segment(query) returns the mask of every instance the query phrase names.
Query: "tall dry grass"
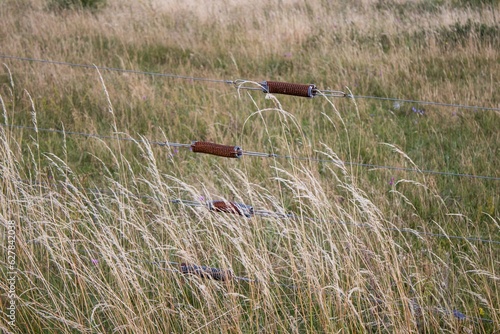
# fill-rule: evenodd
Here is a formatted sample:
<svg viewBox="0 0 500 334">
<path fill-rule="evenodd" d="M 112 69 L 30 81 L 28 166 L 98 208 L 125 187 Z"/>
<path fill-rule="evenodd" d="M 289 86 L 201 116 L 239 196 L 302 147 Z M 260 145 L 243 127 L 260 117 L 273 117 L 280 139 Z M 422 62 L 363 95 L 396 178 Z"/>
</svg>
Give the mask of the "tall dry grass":
<svg viewBox="0 0 500 334">
<path fill-rule="evenodd" d="M 412 112 L 409 104 L 398 107 L 378 102 L 274 97 L 235 89 L 231 86 L 4 60 L 0 91 L 3 123 L 186 143 L 198 139 L 242 146 L 245 150 L 330 159 L 335 163 L 246 157 L 230 160 L 138 142 L 107 140 L 1 127 L 1 231 L 7 237 L 9 222 L 15 222 L 16 321 L 13 327 L 5 315 L 0 325 L 3 331 L 25 333 L 60 332 L 196 332 L 494 332 L 499 330 L 499 244 L 449 239 L 437 235 L 479 236 L 498 241 L 499 226 L 497 181 L 365 168 L 340 162 L 351 161 L 498 176 L 498 113 L 427 108 L 423 116 Z M 223 3 L 177 2 L 110 2 L 101 11 L 51 11 L 43 1 L 6 1 L 0 4 L 2 53 L 38 58 L 223 79 L 279 80 L 316 83 L 320 88 L 351 89 L 354 94 L 402 97 L 498 107 L 498 5 L 465 8 L 449 2 L 357 1 L 351 3 L 253 2 L 227 1 Z M 246 218 L 173 202 L 177 198 L 200 202 L 217 199 L 246 203 L 260 209 L 283 213 L 293 212 L 295 216 L 284 219 L 277 216 Z M 253 281 L 217 281 L 181 274 L 174 261 L 228 269 Z M 8 278 L 7 238 L 2 245 L 2 278 Z M 8 281 L 1 279 L 2 309 L 10 302 Z"/>
</svg>

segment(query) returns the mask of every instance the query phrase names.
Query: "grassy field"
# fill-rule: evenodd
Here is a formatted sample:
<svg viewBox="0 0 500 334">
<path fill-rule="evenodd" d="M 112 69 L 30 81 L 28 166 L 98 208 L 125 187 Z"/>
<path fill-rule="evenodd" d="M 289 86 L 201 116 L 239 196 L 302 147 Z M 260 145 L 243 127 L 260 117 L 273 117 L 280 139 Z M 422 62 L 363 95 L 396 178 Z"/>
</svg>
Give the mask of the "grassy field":
<svg viewBox="0 0 500 334">
<path fill-rule="evenodd" d="M 85 6 L 67 6 L 71 0 L 4 0 L 0 2 L 0 55 L 91 65 L 83 67 L 1 57 L 0 76 L 0 221 L 0 286 L 1 330 L 6 333 L 494 333 L 500 332 L 500 112 L 375 99 L 304 98 L 240 89 L 222 80 L 248 80 L 247 86 L 266 80 L 316 84 L 318 88 L 350 92 L 354 95 L 500 108 L 500 2 L 496 0 L 446 0 L 262 1 L 129 0 L 81 1 Z M 243 150 L 278 154 L 278 158 L 244 156 L 238 160 L 191 152 L 189 148 L 161 146 L 158 142 L 190 143 L 195 140 L 242 146 Z M 204 203 L 211 200 L 233 201 L 282 215 L 247 217 L 208 210 Z M 179 262 L 229 270 L 238 277 L 223 281 L 182 274 Z M 110 71 L 91 66 L 136 70 L 142 73 Z M 141 72 L 170 73 L 185 78 L 157 76 Z"/>
</svg>

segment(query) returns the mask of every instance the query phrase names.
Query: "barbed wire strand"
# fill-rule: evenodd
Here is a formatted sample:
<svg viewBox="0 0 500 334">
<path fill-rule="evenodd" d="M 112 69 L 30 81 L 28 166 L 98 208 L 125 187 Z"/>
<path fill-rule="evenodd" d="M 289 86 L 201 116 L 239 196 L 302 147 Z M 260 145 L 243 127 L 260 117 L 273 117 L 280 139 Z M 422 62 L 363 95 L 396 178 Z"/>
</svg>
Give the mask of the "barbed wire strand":
<svg viewBox="0 0 500 334">
<path fill-rule="evenodd" d="M 262 152 L 250 151 L 241 150 L 242 155 L 250 156 L 254 157 L 273 158 L 292 160 L 317 162 L 326 163 L 340 163 L 346 165 L 358 166 L 373 169 L 381 169 L 428 174 L 448 176 L 461 177 L 496 181 L 500 181 L 500 177 L 492 176 L 461 173 L 441 171 L 426 169 L 371 164 L 357 162 L 328 159 L 301 157 Z M 87 133 L 53 129 L 10 124 L 2 124 L 0 126 L 15 129 L 22 129 L 26 130 L 80 136 L 90 138 L 106 139 L 132 142 L 139 143 L 147 143 L 153 145 L 172 147 L 180 147 L 191 148 L 193 144 L 183 143 L 139 140 L 132 138 L 94 134 Z"/>
<path fill-rule="evenodd" d="M 33 62 L 56 65 L 82 68 L 89 69 L 98 69 L 104 71 L 112 71 L 116 72 L 155 76 L 179 79 L 195 81 L 199 81 L 228 84 L 238 86 L 238 89 L 259 90 L 267 92 L 262 86 L 265 81 L 259 85 L 262 87 L 251 87 L 239 84 L 245 82 L 252 82 L 254 81 L 240 79 L 232 80 L 218 79 L 202 77 L 198 77 L 168 73 L 134 70 L 85 64 L 34 58 L 0 54 L 0 59 L 8 59 L 29 62 Z M 447 103 L 419 100 L 404 99 L 389 97 L 368 96 L 348 94 L 340 91 L 332 90 L 321 90 L 314 88 L 315 92 L 319 95 L 334 97 L 340 97 L 356 99 L 370 99 L 383 100 L 395 102 L 412 103 L 426 105 L 432 105 L 446 107 L 451 107 L 463 109 L 467 109 L 491 111 L 500 111 L 500 108 Z"/>
</svg>

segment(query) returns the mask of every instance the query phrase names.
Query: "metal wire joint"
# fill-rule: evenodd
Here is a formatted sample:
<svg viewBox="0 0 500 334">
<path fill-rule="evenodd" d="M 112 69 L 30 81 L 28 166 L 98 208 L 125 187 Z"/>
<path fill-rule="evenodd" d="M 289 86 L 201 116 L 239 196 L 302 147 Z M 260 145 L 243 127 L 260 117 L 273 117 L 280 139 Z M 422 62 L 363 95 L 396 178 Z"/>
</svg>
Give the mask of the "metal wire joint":
<svg viewBox="0 0 500 334">
<path fill-rule="evenodd" d="M 221 199 L 216 201 L 209 201 L 207 204 L 209 210 L 216 212 L 220 212 L 236 214 L 244 217 L 251 218 L 254 214 L 254 209 L 252 206 L 240 203 L 223 201 Z"/>
</svg>

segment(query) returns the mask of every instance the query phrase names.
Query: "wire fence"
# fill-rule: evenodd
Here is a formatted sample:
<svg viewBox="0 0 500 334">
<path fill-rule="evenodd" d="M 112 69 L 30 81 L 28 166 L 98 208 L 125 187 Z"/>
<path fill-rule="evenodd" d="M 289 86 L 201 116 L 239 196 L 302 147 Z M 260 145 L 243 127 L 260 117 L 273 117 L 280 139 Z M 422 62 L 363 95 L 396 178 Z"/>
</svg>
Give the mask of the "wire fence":
<svg viewBox="0 0 500 334">
<path fill-rule="evenodd" d="M 231 271 L 218 268 L 201 265 L 191 264 L 165 260 L 155 260 L 150 262 L 162 270 L 177 274 L 195 276 L 204 279 L 220 281 L 224 282 L 231 281 L 235 281 L 239 283 L 245 282 L 250 284 L 255 283 L 264 283 L 297 291 L 301 289 L 299 286 L 277 282 L 269 281 L 264 282 L 257 279 L 243 276 L 237 276 Z M 493 321 L 487 318 L 469 316 L 462 312 L 456 309 L 451 310 L 441 307 L 423 307 L 413 300 L 410 300 L 409 305 L 413 312 L 419 312 L 425 310 L 431 313 L 449 315 L 461 321 L 466 320 L 477 322 L 492 323 Z M 384 300 L 371 296 L 365 297 L 363 295 L 362 299 L 382 305 L 388 303 Z M 315 289 L 308 288 L 302 288 L 302 290 L 313 291 Z M 397 302 L 396 305 L 402 305 L 402 302 Z"/>
<path fill-rule="evenodd" d="M 322 219 L 286 211 L 285 208 L 279 211 L 275 211 L 264 209 L 256 209 L 251 205 L 232 201 L 220 200 L 189 200 L 178 198 L 169 198 L 166 202 L 192 207 L 204 208 L 211 212 L 231 214 L 247 218 L 251 218 L 255 216 L 259 216 L 263 218 L 271 218 L 283 220 L 289 219 L 300 220 L 339 225 L 345 225 L 363 229 L 372 230 L 378 229 L 396 232 L 402 234 L 408 234 L 423 238 L 424 237 L 447 239 L 449 241 L 455 240 L 496 245 L 500 245 L 500 240 L 489 239 L 482 237 L 451 235 L 444 232 L 440 233 L 436 233 L 414 230 L 416 229 L 379 226 L 375 226 L 365 223 L 360 223 L 327 219 Z M 59 188 L 65 189 L 64 183 L 56 182 L 49 183 L 39 182 L 31 182 L 27 180 L 16 180 L 27 185 L 42 187 L 50 187 L 55 186 Z M 107 190 L 98 188 L 79 189 L 95 196 L 110 195 L 117 195 L 111 189 Z M 128 194 L 137 199 L 155 201 L 159 198 L 150 195 L 132 194 Z M 0 175 L 1 180 L 5 178 Z"/>
<path fill-rule="evenodd" d="M 478 106 L 396 98 L 347 94 L 341 91 L 321 90 L 317 89 L 315 85 L 304 85 L 266 81 L 259 83 L 258 87 L 245 85 L 248 80 L 229 80 L 197 77 L 168 73 L 150 72 L 67 62 L 6 55 L 0 55 L 1 59 L 40 63 L 133 74 L 154 76 L 177 79 L 233 85 L 239 89 L 260 90 L 266 93 L 311 97 L 318 95 L 355 99 L 368 99 L 466 109 L 490 111 L 500 111 L 500 108 Z M 244 155 L 258 157 L 331 163 L 364 167 L 372 169 L 381 169 L 470 178 L 499 181 L 500 177 L 423 169 L 381 165 L 307 157 L 301 157 L 262 152 L 246 151 L 237 146 L 230 146 L 204 142 L 182 143 L 138 140 L 130 137 L 111 136 L 96 134 L 9 124 L 0 124 L 3 128 L 21 129 L 39 132 L 54 133 L 106 140 L 116 140 L 170 147 L 184 147 L 198 153 L 206 153 L 220 156 L 238 158 Z M 210 211 L 234 214 L 248 218 L 255 216 L 268 217 L 282 219 L 298 219 L 348 225 L 366 229 L 374 229 L 372 225 L 349 222 L 343 222 L 327 220 L 290 213 L 285 213 L 252 208 L 252 206 L 240 203 L 223 201 L 196 201 L 180 199 L 169 199 L 170 203 L 179 204 L 194 207 L 205 207 Z M 258 283 L 258 280 L 242 276 L 237 276 L 229 271 L 206 266 L 166 261 L 156 261 L 150 262 L 164 270 L 180 274 L 197 276 L 203 279 L 210 279 L 223 281 L 232 280 L 239 282 Z M 406 233 L 420 237 L 440 238 L 498 245 L 500 241 L 478 237 L 465 236 L 426 232 L 406 228 L 382 227 L 382 229 L 399 233 Z M 450 314 L 457 319 L 486 322 L 493 322 L 490 319 L 471 317 L 455 309 L 432 308 L 431 312 Z M 290 285 L 277 282 L 268 283 L 296 290 L 296 285 Z M 86 189 L 90 192 L 103 194 L 107 192 L 99 189 Z M 142 195 L 136 197 L 152 199 L 154 197 Z M 166 263 L 171 267 L 161 267 L 160 263 Z M 418 304 L 412 307 L 422 309 Z"/>
<path fill-rule="evenodd" d="M 260 90 L 266 93 L 274 93 L 308 97 L 312 97 L 318 95 L 356 99 L 367 99 L 416 104 L 440 106 L 441 107 L 451 107 L 461 109 L 492 111 L 500 111 L 500 108 L 438 102 L 389 97 L 355 95 L 333 90 L 323 90 L 317 89 L 315 85 L 309 84 L 297 84 L 269 81 L 260 82 L 257 87 L 254 85 L 249 86 L 244 83 L 256 83 L 251 80 L 235 79 L 231 80 L 199 77 L 169 73 L 154 72 L 110 67 L 76 63 L 16 56 L 12 55 L 0 54 L 0 59 L 5 59 L 28 62 L 48 64 L 88 69 L 97 69 L 103 71 L 153 76 L 194 81 L 217 83 L 221 83 L 236 86 L 240 89 Z"/>
<path fill-rule="evenodd" d="M 136 139 L 129 137 L 122 137 L 71 131 L 10 124 L 0 124 L 0 126 L 7 128 L 33 131 L 38 132 L 55 133 L 65 135 L 77 136 L 107 140 L 112 140 L 125 141 L 137 143 L 147 143 L 151 145 L 170 147 L 182 147 L 191 149 L 191 151 L 221 156 L 238 158 L 244 155 L 254 157 L 271 158 L 312 162 L 325 163 L 334 163 L 344 165 L 357 166 L 372 169 L 380 169 L 427 174 L 458 177 L 496 181 L 500 181 L 500 177 L 488 175 L 480 175 L 464 173 L 452 172 L 396 166 L 371 164 L 359 162 L 347 161 L 319 158 L 282 155 L 267 152 L 249 151 L 242 150 L 239 146 L 223 145 L 197 141 L 190 143 L 180 143 L 165 141 L 147 141 L 140 139 Z M 207 144 L 199 149 L 200 143 Z"/>
<path fill-rule="evenodd" d="M 452 239 L 472 242 L 496 244 L 500 245 L 500 241 L 478 237 L 461 236 L 457 235 L 451 235 L 444 233 L 435 233 L 419 231 L 407 228 L 385 227 L 375 227 L 369 224 L 330 220 L 316 218 L 302 215 L 298 215 L 294 213 L 287 213 L 264 210 L 254 210 L 252 206 L 240 203 L 219 201 L 224 203 L 225 208 L 221 209 L 214 208 L 213 201 L 204 202 L 178 199 L 169 200 L 173 203 L 196 207 L 206 207 L 211 211 L 231 213 L 249 218 L 254 215 L 282 219 L 292 219 L 303 220 L 340 225 L 348 225 L 364 229 L 374 229 L 378 228 L 389 231 L 394 231 L 403 234 L 412 234 L 416 236 L 424 237 L 425 236 L 433 238 L 442 238 L 450 240 Z"/>
<path fill-rule="evenodd" d="M 289 289 L 295 292 L 301 290 L 312 291 L 316 290 L 309 287 L 301 287 L 300 285 L 268 280 L 264 281 L 259 279 L 234 274 L 231 270 L 189 263 L 182 263 L 166 260 L 153 259 L 150 263 L 162 270 L 177 274 L 189 276 L 194 276 L 204 280 L 211 280 L 223 282 L 233 281 L 238 283 L 259 284 L 264 284 Z M 197 207 L 206 207 L 211 211 L 237 214 L 241 216 L 247 215 L 236 211 L 221 210 L 215 203 L 224 203 L 225 207 L 233 209 L 239 207 L 243 207 L 253 214 L 284 219 L 302 219 L 320 221 L 319 219 L 291 214 L 284 214 L 271 211 L 261 210 L 255 210 L 250 206 L 238 203 L 219 201 L 195 201 L 176 199 L 172 199 L 168 201 L 171 203 Z M 422 307 L 416 301 L 410 300 L 409 307 L 414 311 L 420 312 L 425 311 L 436 314 L 441 314 L 449 316 L 461 321 L 466 321 L 490 323 L 494 321 L 488 318 L 470 316 L 457 309 L 449 309 L 442 307 Z M 416 235 L 452 239 L 460 239 L 466 241 L 484 242 L 494 244 L 500 244 L 500 241 L 449 235 L 420 232 L 408 229 L 384 228 L 404 233 L 409 232 Z M 116 192 L 108 191 L 101 189 L 93 188 L 95 189 L 82 189 L 91 194 L 98 195 L 116 195 Z M 366 297 L 362 296 L 361 298 L 381 305 L 387 301 L 371 296 Z M 17 181 L 34 186 L 50 186 L 41 182 L 34 183 L 24 180 L 17 180 Z M 342 223 L 352 225 L 363 228 L 374 228 L 366 224 Z M 155 197 L 146 195 L 135 196 L 142 199 L 156 199 Z M 63 184 L 59 184 L 58 187 L 63 187 Z M 401 301 L 396 304 L 402 305 Z M 98 261 L 93 258 L 92 261 Z M 0 178 L 5 179 L 1 175 Z"/>
</svg>

